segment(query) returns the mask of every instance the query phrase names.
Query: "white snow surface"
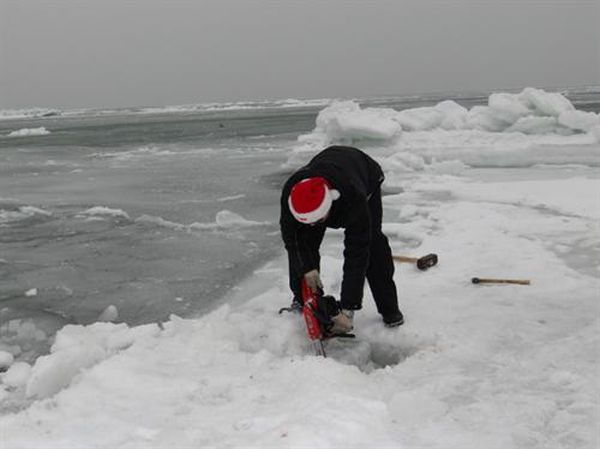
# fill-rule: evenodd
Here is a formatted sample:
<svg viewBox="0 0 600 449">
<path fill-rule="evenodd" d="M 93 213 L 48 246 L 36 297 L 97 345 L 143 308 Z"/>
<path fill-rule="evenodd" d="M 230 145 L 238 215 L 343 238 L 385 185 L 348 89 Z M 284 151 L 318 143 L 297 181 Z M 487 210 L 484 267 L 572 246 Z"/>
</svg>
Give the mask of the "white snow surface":
<svg viewBox="0 0 600 449">
<path fill-rule="evenodd" d="M 3 385 L 7 387 L 22 387 L 27 384 L 29 378 L 31 374 L 31 367 L 28 363 L 24 362 L 14 362 L 6 372 L 0 375 L 1 376 Z"/>
<path fill-rule="evenodd" d="M 161 447 L 306 448 L 383 448 L 590 449 L 598 447 L 599 393 L 597 377 L 599 364 L 600 218 L 598 159 L 600 146 L 591 134 L 530 134 L 472 129 L 453 129 L 449 123 L 469 123 L 471 113 L 448 102 L 436 112 L 451 111 L 452 121 L 431 111 L 415 111 L 402 118 L 413 127 L 369 147 L 368 152 L 380 162 L 385 171 L 384 228 L 395 254 L 412 255 L 439 254 L 439 265 L 423 272 L 408 264 L 397 265 L 395 277 L 407 323 L 393 330 L 383 327 L 367 287 L 363 309 L 355 314 L 356 341 L 328 341 L 326 358 L 314 356 L 300 316 L 276 313 L 290 301 L 285 256 L 271 261 L 230 292 L 224 303 L 208 314 L 191 320 L 173 316 L 166 322 L 135 327 L 106 322 L 83 326 L 69 325 L 59 331 L 49 354 L 38 358 L 30 369 L 15 362 L 3 376 L 0 398 L 22 395 L 28 406 L 0 417 L 4 448 L 156 448 Z M 505 129 L 534 111 L 554 120 L 572 109 L 559 97 L 530 90 L 520 95 L 495 96 L 488 108 L 502 109 Z M 326 291 L 338 296 L 342 277 L 343 233 L 329 230 L 322 247 L 322 275 Z M 262 225 L 228 211 L 220 211 L 211 227 Z M 531 285 L 474 286 L 470 281 L 472 277 L 530 279 Z M 289 165 L 308 159 L 315 149 L 315 134 L 301 139 Z M 135 221 L 187 230 L 194 228 L 153 217 L 140 217 Z M 445 125 L 423 130 L 438 119 Z M 482 170 L 476 166 L 512 168 Z"/>
</svg>

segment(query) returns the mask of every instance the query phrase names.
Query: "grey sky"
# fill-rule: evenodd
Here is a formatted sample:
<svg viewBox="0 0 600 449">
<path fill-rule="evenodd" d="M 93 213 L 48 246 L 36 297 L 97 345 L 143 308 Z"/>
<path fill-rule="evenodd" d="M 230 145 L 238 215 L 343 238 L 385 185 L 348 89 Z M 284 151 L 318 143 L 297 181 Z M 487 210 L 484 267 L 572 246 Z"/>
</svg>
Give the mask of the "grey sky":
<svg viewBox="0 0 600 449">
<path fill-rule="evenodd" d="M 342 97 L 359 97 L 419 92 L 536 86 L 573 86 L 600 83 L 600 0 L 524 1 L 340 0 L 302 1 L 202 0 L 194 1 L 132 1 L 82 0 L 76 1 L 0 0 L 0 108 L 41 106 L 54 107 L 105 107 L 176 104 L 253 99 Z"/>
</svg>

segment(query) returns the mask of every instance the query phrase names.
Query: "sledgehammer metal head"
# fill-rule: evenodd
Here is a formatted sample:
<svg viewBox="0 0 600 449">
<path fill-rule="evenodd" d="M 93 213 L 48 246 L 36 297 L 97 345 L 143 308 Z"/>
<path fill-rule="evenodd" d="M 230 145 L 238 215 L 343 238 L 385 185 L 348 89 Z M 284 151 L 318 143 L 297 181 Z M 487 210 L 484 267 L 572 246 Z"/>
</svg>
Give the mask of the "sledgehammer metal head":
<svg viewBox="0 0 600 449">
<path fill-rule="evenodd" d="M 398 262 L 415 263 L 419 270 L 426 270 L 431 267 L 432 267 L 438 263 L 438 255 L 431 253 L 419 258 L 403 256 L 393 256 L 393 259 Z"/>
<path fill-rule="evenodd" d="M 427 270 L 427 269 L 436 265 L 438 261 L 438 257 L 436 254 L 432 253 L 424 256 L 420 258 L 416 261 L 416 265 L 419 270 Z"/>
</svg>

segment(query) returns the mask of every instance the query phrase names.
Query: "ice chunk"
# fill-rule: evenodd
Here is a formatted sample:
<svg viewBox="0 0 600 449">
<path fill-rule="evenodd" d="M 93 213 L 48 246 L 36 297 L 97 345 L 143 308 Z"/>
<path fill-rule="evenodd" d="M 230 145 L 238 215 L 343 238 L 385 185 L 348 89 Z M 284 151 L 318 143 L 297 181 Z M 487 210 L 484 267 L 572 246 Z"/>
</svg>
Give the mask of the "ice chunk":
<svg viewBox="0 0 600 449">
<path fill-rule="evenodd" d="M 564 134 L 567 130 L 559 125 L 557 117 L 546 117 L 530 116 L 528 117 L 522 117 L 518 121 L 505 130 L 508 132 L 521 132 L 525 134 L 542 134 L 557 133 L 562 129 Z"/>
<path fill-rule="evenodd" d="M 405 172 L 422 171 L 425 167 L 425 163 L 422 157 L 408 152 L 398 152 L 388 157 L 381 162 L 384 171 L 397 172 Z"/>
<path fill-rule="evenodd" d="M 20 387 L 26 385 L 30 377 L 32 369 L 28 363 L 22 362 L 14 362 L 10 367 L 6 373 L 2 376 L 2 380 L 5 385 L 11 387 Z"/>
<path fill-rule="evenodd" d="M 31 216 L 36 215 L 50 216 L 53 215 L 49 212 L 39 208 L 31 206 L 21 206 L 23 207 L 19 207 L 19 211 L 25 214 L 27 214 Z"/>
<path fill-rule="evenodd" d="M 25 128 L 10 132 L 7 137 L 19 137 L 40 136 L 50 134 L 50 132 L 44 127 L 37 128 Z"/>
<path fill-rule="evenodd" d="M 507 128 L 512 123 L 504 119 L 491 108 L 484 106 L 474 106 L 469 112 L 467 118 L 467 127 L 485 131 L 496 132 L 500 132 Z"/>
<path fill-rule="evenodd" d="M 96 206 L 86 210 L 81 213 L 85 215 L 98 216 L 111 216 L 117 218 L 122 218 L 128 220 L 130 219 L 129 215 L 121 209 L 114 209 L 102 206 Z"/>
<path fill-rule="evenodd" d="M 368 139 L 379 140 L 387 140 L 391 139 L 399 133 L 400 127 L 394 122 L 384 117 L 378 115 L 375 111 L 364 110 L 359 113 L 342 116 L 338 117 L 337 121 L 332 122 L 333 126 L 329 131 L 334 131 L 329 135 L 337 137 L 358 140 Z"/>
<path fill-rule="evenodd" d="M 84 369 L 93 366 L 118 351 L 128 347 L 139 337 L 143 338 L 158 331 L 158 327 L 154 325 L 139 326 L 132 329 L 125 324 L 98 323 L 86 326 L 67 325 L 58 332 L 50 354 L 37 359 L 27 384 L 26 393 L 28 397 L 48 397 L 71 383 L 74 377 Z"/>
<path fill-rule="evenodd" d="M 514 123 L 520 118 L 531 114 L 532 112 L 520 99 L 518 95 L 507 93 L 492 93 L 488 99 L 488 104 L 494 114 L 496 114 L 498 118 L 508 123 Z"/>
<path fill-rule="evenodd" d="M 109 305 L 99 316 L 97 320 L 97 321 L 106 322 L 113 322 L 117 320 L 119 316 L 118 310 L 116 306 L 112 305 Z"/>
<path fill-rule="evenodd" d="M 152 216 L 144 214 L 134 220 L 137 223 L 148 224 L 152 224 L 157 226 L 162 227 L 168 228 L 176 230 L 184 230 L 188 227 L 183 224 L 163 219 L 162 217 Z"/>
<path fill-rule="evenodd" d="M 0 351 L 0 371 L 8 369 L 13 363 L 14 361 L 14 357 L 11 353 L 4 351 Z"/>
<path fill-rule="evenodd" d="M 527 88 L 518 94 L 500 92 L 491 94 L 488 98 L 488 106 L 477 105 L 468 110 L 454 101 L 443 101 L 432 107 L 420 107 L 398 111 L 388 108 L 371 108 L 361 109 L 360 105 L 353 101 L 337 101 L 324 108 L 317 116 L 315 129 L 309 134 L 298 137 L 303 149 L 296 148 L 287 163 L 288 167 L 296 167 L 306 162 L 308 156 L 313 154 L 329 143 L 352 143 L 359 140 L 378 140 L 385 144 L 396 144 L 407 138 L 402 132 L 410 133 L 437 130 L 455 131 L 460 130 L 475 130 L 495 133 L 508 132 L 519 132 L 531 135 L 555 133 L 561 135 L 589 132 L 598 121 L 595 114 L 575 110 L 571 102 L 563 94 L 532 88 Z"/>
<path fill-rule="evenodd" d="M 259 222 L 248 220 L 238 214 L 228 210 L 223 210 L 216 213 L 215 221 L 217 226 L 226 228 L 230 227 L 239 226 L 261 226 L 269 223 Z"/>
<path fill-rule="evenodd" d="M 435 109 L 443 114 L 443 117 L 439 127 L 447 130 L 456 129 L 461 129 L 465 128 L 468 114 L 468 110 L 452 100 L 447 100 L 436 104 Z"/>
<path fill-rule="evenodd" d="M 335 102 L 320 112 L 317 117 L 315 132 L 324 134 L 329 142 L 344 140 L 361 140 L 365 139 L 380 140 L 389 140 L 397 136 L 401 132 L 401 128 L 397 122 L 386 116 L 385 110 L 372 108 L 362 110 L 359 105 L 352 101 L 344 101 L 342 102 Z"/>
<path fill-rule="evenodd" d="M 595 126 L 600 124 L 600 117 L 594 113 L 577 110 L 570 110 L 568 111 L 563 111 L 558 117 L 558 123 L 564 126 L 575 130 L 587 132 L 591 130 Z"/>
<path fill-rule="evenodd" d="M 535 109 L 541 115 L 557 117 L 563 112 L 573 110 L 575 109 L 571 102 L 565 97 L 562 94 L 554 92 L 545 92 L 545 90 L 528 87 L 523 90 L 519 96 L 524 105 L 531 109 Z"/>
<path fill-rule="evenodd" d="M 400 124 L 403 130 L 410 131 L 417 131 L 430 130 L 438 127 L 441 125 L 444 118 L 444 113 L 434 107 L 421 107 L 401 111 L 395 115 L 394 120 Z"/>
<path fill-rule="evenodd" d="M 89 346 L 87 347 L 82 345 L 58 351 L 48 356 L 39 357 L 36 361 L 27 386 L 26 393 L 28 397 L 46 397 L 55 393 L 64 387 L 70 384 L 71 380 L 83 369 L 87 368 L 106 358 L 107 354 L 105 349 L 99 346 Z"/>
<path fill-rule="evenodd" d="M 22 206 L 15 209 L 6 209 L 0 208 L 0 223 L 8 223 L 35 218 L 39 218 L 48 217 L 52 215 L 51 213 L 41 209 L 31 206 Z"/>
</svg>

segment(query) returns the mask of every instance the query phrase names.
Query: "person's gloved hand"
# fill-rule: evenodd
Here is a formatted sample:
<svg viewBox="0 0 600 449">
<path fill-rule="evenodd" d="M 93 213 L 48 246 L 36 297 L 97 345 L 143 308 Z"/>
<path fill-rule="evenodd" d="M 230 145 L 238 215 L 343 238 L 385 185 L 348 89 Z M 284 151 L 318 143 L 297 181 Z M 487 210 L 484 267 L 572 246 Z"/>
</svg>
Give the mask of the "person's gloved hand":
<svg viewBox="0 0 600 449">
<path fill-rule="evenodd" d="M 319 289 L 323 289 L 323 285 L 321 281 L 319 271 L 315 269 L 305 273 L 304 278 L 308 286 L 312 291 L 316 293 Z"/>
<path fill-rule="evenodd" d="M 341 310 L 337 315 L 332 317 L 331 320 L 334 323 L 329 332 L 334 335 L 337 334 L 342 334 L 350 332 L 353 328 L 353 321 L 354 311 L 350 310 Z"/>
</svg>

